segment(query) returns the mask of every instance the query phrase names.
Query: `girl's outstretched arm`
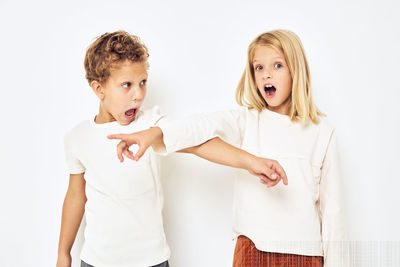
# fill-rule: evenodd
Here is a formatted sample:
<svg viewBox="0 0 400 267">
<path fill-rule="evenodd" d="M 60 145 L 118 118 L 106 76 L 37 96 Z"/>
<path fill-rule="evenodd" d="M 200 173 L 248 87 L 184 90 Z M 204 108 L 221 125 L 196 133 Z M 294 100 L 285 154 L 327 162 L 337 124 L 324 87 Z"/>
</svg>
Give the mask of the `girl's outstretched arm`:
<svg viewBox="0 0 400 267">
<path fill-rule="evenodd" d="M 282 178 L 284 185 L 288 184 L 286 173 L 277 161 L 264 158 L 257 157 L 245 151 L 235 147 L 225 142 L 218 138 L 214 138 L 200 145 L 180 150 L 177 152 L 191 153 L 208 160 L 216 163 L 237 168 L 241 168 L 247 170 L 252 174 L 259 177 L 261 182 L 265 184 L 269 187 L 276 185 Z M 139 160 L 150 145 L 160 150 L 166 149 L 163 140 L 163 133 L 159 127 L 154 127 L 149 129 L 131 134 L 116 134 L 107 136 L 110 139 L 119 139 L 121 140 L 117 147 L 118 158 L 123 162 L 125 156 L 133 160 Z M 134 144 L 138 144 L 139 148 L 135 155 L 129 149 L 129 147 Z"/>
<path fill-rule="evenodd" d="M 215 137 L 219 137 L 233 145 L 239 145 L 241 141 L 241 136 L 244 130 L 245 125 L 246 109 L 216 112 L 193 115 L 186 118 L 162 123 L 157 122 L 155 126 L 149 129 L 129 134 L 113 134 L 108 136 L 109 139 L 117 139 L 121 140 L 117 148 L 118 158 L 123 162 L 125 156 L 133 160 L 139 160 L 150 145 L 159 153 L 165 152 L 165 154 L 178 151 L 178 150 L 199 145 Z M 134 144 L 138 144 L 139 148 L 135 154 L 130 151 L 129 147 Z"/>
<path fill-rule="evenodd" d="M 179 151 L 177 152 L 191 153 L 210 161 L 216 163 L 232 167 L 244 169 L 248 171 L 252 174 L 260 178 L 261 183 L 265 184 L 269 187 L 275 186 L 281 179 L 286 186 L 288 183 L 286 173 L 277 161 L 265 158 L 257 157 L 239 148 L 233 146 L 216 137 L 200 145 L 188 148 Z"/>
</svg>

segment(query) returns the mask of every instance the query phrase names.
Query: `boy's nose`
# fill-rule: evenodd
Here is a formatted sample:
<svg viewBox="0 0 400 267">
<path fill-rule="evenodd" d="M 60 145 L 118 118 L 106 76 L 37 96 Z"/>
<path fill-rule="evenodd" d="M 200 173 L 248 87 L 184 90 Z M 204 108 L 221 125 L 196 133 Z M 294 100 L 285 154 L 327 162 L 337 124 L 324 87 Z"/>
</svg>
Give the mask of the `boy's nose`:
<svg viewBox="0 0 400 267">
<path fill-rule="evenodd" d="M 143 89 L 139 88 L 134 88 L 132 95 L 132 98 L 131 99 L 135 101 L 139 101 L 143 100 L 144 96 L 144 92 Z"/>
</svg>

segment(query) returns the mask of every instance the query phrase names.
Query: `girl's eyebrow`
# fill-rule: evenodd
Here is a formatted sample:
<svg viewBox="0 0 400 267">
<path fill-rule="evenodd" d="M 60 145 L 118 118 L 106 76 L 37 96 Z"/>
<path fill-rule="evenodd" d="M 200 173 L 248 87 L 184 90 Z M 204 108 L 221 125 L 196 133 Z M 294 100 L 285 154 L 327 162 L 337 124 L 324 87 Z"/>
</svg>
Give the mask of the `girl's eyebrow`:
<svg viewBox="0 0 400 267">
<path fill-rule="evenodd" d="M 278 56 L 276 57 L 275 57 L 271 60 L 274 61 L 279 60 L 284 61 L 284 58 L 280 57 L 282 56 Z M 259 61 L 260 61 L 262 60 L 254 59 L 253 62 L 253 64 Z"/>
</svg>

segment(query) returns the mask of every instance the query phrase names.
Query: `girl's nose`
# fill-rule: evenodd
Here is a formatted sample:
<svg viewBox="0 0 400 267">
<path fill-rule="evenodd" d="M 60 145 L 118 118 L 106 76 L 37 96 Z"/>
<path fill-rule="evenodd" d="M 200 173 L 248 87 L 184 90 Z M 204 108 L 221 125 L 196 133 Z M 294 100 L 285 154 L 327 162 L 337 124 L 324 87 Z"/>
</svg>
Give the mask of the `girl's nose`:
<svg viewBox="0 0 400 267">
<path fill-rule="evenodd" d="M 263 76 L 264 79 L 267 80 L 272 78 L 272 75 L 270 74 L 271 73 L 266 71 Z"/>
</svg>

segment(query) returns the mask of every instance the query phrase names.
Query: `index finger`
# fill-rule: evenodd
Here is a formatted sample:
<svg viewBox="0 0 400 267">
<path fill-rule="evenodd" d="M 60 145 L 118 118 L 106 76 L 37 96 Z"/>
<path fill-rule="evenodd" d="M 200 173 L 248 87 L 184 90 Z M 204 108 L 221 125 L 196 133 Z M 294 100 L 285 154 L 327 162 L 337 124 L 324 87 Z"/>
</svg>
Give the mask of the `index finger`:
<svg viewBox="0 0 400 267">
<path fill-rule="evenodd" d="M 288 180 L 285 172 L 281 165 L 278 163 L 274 163 L 273 165 L 275 170 L 282 179 L 284 184 L 287 185 L 288 185 Z"/>
<path fill-rule="evenodd" d="M 110 139 L 118 139 L 123 140 L 124 138 L 125 136 L 126 138 L 126 134 L 110 134 L 112 135 L 108 135 L 107 138 Z"/>
</svg>

